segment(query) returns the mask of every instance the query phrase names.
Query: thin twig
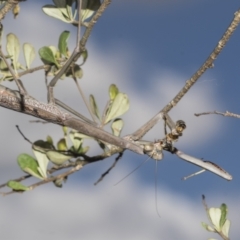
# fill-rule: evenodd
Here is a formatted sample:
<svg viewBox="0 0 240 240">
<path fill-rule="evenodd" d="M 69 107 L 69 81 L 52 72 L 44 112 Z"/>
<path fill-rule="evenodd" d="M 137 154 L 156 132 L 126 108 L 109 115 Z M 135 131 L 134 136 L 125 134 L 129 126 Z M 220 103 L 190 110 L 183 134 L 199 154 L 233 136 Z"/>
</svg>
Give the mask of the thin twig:
<svg viewBox="0 0 240 240">
<path fill-rule="evenodd" d="M 25 175 L 21 177 L 13 180 L 12 181 L 20 182 L 24 180 L 32 177 L 32 175 Z M 1 185 L 0 184 L 0 188 L 6 187 L 8 183 L 7 181 L 6 183 L 5 183 Z"/>
<path fill-rule="evenodd" d="M 0 57 L 1 57 L 8 68 L 8 69 L 12 76 L 18 88 L 20 93 L 22 96 L 27 95 L 27 92 L 23 85 L 21 81 L 15 73 L 13 69 L 9 63 L 8 62 L 3 52 L 2 51 L 1 46 L 0 48 Z"/>
<path fill-rule="evenodd" d="M 43 65 L 29 69 L 26 70 L 18 73 L 18 76 L 21 77 L 27 74 L 32 73 L 39 70 L 44 70 L 42 69 L 47 70 L 48 70 L 50 66 L 46 65 Z"/>
<path fill-rule="evenodd" d="M 87 101 L 85 96 L 79 84 L 78 83 L 77 79 L 74 77 L 73 78 L 75 83 L 82 98 L 87 108 L 89 113 L 90 113 L 91 116 L 93 121 L 96 123 L 96 119 L 93 114 L 89 105 L 88 101 Z"/>
<path fill-rule="evenodd" d="M 88 24 L 88 25 L 80 42 L 80 45 L 81 51 L 85 51 L 85 46 L 89 37 L 94 26 L 97 22 L 98 20 L 106 9 L 107 7 L 111 2 L 111 0 L 104 0 L 99 8 L 92 18 Z"/>
<path fill-rule="evenodd" d="M 103 180 L 106 175 L 109 174 L 109 173 L 116 165 L 119 159 L 122 158 L 123 154 L 123 152 L 119 153 L 119 154 L 116 158 L 113 164 L 111 165 L 109 169 L 106 169 L 108 170 L 104 172 L 101 176 L 94 184 L 95 185 L 96 185 Z"/>
<path fill-rule="evenodd" d="M 43 103 L 38 101 L 30 96 L 24 97 L 23 100 L 19 93 L 10 89 L 0 85 L 0 106 L 16 111 L 31 115 L 36 117 L 62 126 L 66 126 L 74 129 L 86 135 L 103 141 L 108 143 L 112 145 L 111 148 L 112 154 L 114 154 L 123 151 L 123 149 L 128 149 L 143 155 L 143 151 L 141 147 L 123 138 L 117 137 L 105 131 L 90 124 L 84 122 L 74 117 L 70 114 L 65 111 L 60 110 L 56 105 Z"/>
<path fill-rule="evenodd" d="M 233 113 L 226 111 L 225 113 L 216 111 L 212 111 L 212 112 L 195 113 L 194 115 L 198 117 L 199 116 L 212 114 L 221 115 L 227 117 L 225 116 L 230 117 L 240 118 L 240 115 L 238 114 Z"/>
<path fill-rule="evenodd" d="M 79 170 L 83 167 L 83 165 L 79 163 L 78 165 L 72 168 L 68 171 L 64 173 L 60 174 L 56 176 L 51 177 L 37 183 L 33 184 L 28 187 L 30 192 L 31 189 L 32 190 L 37 187 L 43 185 L 47 183 L 52 182 L 59 179 L 62 179 L 70 175 Z M 15 193 L 20 193 L 15 191 L 9 191 L 11 192 L 2 193 L 3 196 L 9 195 Z"/>
<path fill-rule="evenodd" d="M 25 140 L 31 144 L 32 146 L 33 143 L 26 137 L 25 136 L 20 129 L 18 125 L 16 125 L 16 127 L 19 132 L 24 139 Z"/>
<path fill-rule="evenodd" d="M 229 26 L 218 43 L 217 45 L 207 59 L 203 64 L 189 80 L 187 80 L 185 85 L 173 99 L 156 115 L 140 128 L 135 132 L 131 135 L 133 140 L 137 140 L 142 138 L 161 118 L 162 120 L 162 114 L 167 113 L 174 107 L 177 105 L 177 104 L 196 82 L 205 72 L 208 69 L 213 67 L 213 64 L 215 60 L 225 46 L 227 42 L 230 38 L 233 33 L 236 29 L 240 22 L 240 10 L 238 10 L 235 14 L 234 18 Z"/>
</svg>

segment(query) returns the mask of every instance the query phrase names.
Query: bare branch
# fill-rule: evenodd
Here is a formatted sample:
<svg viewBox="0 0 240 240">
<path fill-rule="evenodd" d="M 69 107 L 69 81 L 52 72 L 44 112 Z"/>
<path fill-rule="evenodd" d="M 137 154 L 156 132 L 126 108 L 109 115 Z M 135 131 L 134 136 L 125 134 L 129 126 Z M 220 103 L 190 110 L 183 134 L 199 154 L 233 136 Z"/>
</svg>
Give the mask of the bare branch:
<svg viewBox="0 0 240 240">
<path fill-rule="evenodd" d="M 119 153 L 119 154 L 116 158 L 114 162 L 111 167 L 101 175 L 101 177 L 93 184 L 96 185 L 103 180 L 106 175 L 109 174 L 109 173 L 116 165 L 119 159 L 122 158 L 123 154 L 124 153 Z"/>
<path fill-rule="evenodd" d="M 89 22 L 82 38 L 80 42 L 80 47 L 81 51 L 85 51 L 85 46 L 87 42 L 93 28 L 96 23 L 106 9 L 107 7 L 111 2 L 111 0 L 104 0 L 99 8 L 92 18 L 90 22 Z"/>
<path fill-rule="evenodd" d="M 32 190 L 37 187 L 45 184 L 51 182 L 56 181 L 54 180 L 65 178 L 65 177 L 70 175 L 79 170 L 83 167 L 83 164 L 79 163 L 74 167 L 72 168 L 68 171 L 64 173 L 60 174 L 56 176 L 51 177 L 39 182 L 29 186 L 29 191 Z M 9 195 L 15 193 L 21 193 L 23 192 L 11 191 L 10 192 L 4 193 L 1 194 L 4 196 Z"/>
<path fill-rule="evenodd" d="M 163 116 L 162 114 L 167 113 L 174 107 L 177 105 L 177 104 L 196 82 L 205 72 L 208 68 L 212 68 L 215 60 L 225 46 L 227 42 L 230 38 L 233 33 L 236 29 L 240 22 L 240 10 L 238 10 L 235 14 L 234 18 L 229 26 L 225 32 L 215 48 L 204 63 L 189 80 L 187 80 L 185 85 L 173 99 L 156 115 L 145 124 L 142 127 L 132 134 L 132 139 L 135 140 L 141 139 Z"/>
<path fill-rule="evenodd" d="M 227 111 L 224 113 L 216 111 L 212 111 L 212 112 L 195 113 L 194 115 L 198 117 L 199 116 L 212 114 L 221 115 L 227 117 L 225 116 L 230 117 L 240 118 L 240 115 L 238 114 L 232 113 Z"/>
<path fill-rule="evenodd" d="M 74 129 L 84 134 L 111 144 L 115 146 L 112 150 L 113 154 L 119 152 L 120 152 L 124 149 L 128 149 L 140 154 L 143 154 L 143 151 L 141 147 L 133 143 L 122 138 L 116 137 L 115 136 L 89 124 L 79 120 L 80 119 L 75 118 L 70 114 L 61 110 L 56 106 L 52 104 L 46 104 L 38 101 L 30 96 L 25 97 L 22 99 L 18 91 L 14 91 L 5 87 L 0 84 L 0 106 L 16 111 L 26 114 L 34 116 L 42 119 L 62 126 L 66 126 Z"/>
</svg>

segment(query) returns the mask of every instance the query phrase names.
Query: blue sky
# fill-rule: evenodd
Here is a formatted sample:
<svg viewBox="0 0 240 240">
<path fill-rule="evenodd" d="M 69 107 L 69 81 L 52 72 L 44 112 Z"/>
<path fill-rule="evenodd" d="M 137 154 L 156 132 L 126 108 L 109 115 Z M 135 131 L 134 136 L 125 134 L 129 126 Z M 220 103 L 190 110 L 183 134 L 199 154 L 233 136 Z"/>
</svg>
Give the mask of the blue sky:
<svg viewBox="0 0 240 240">
<path fill-rule="evenodd" d="M 240 218 L 236 213 L 239 209 L 239 164 L 237 152 L 239 148 L 239 119 L 210 115 L 196 118 L 193 113 L 215 110 L 239 113 L 239 105 L 240 47 L 240 31 L 238 28 L 216 61 L 214 68 L 208 71 L 173 110 L 170 114 L 175 120 L 181 119 L 186 121 L 187 127 L 186 132 L 175 146 L 191 155 L 213 161 L 221 166 L 233 175 L 233 180 L 228 182 L 210 173 L 205 173 L 185 181 L 180 178 L 198 170 L 198 168 L 182 161 L 175 156 L 166 153 L 163 161 L 158 163 L 158 206 L 161 216 L 160 222 L 155 209 L 155 188 L 154 184 L 155 162 L 149 161 L 131 176 L 115 187 L 112 186 L 126 175 L 146 158 L 127 151 L 116 168 L 96 188 L 92 185 L 111 164 L 113 160 L 107 160 L 88 166 L 70 178 L 66 185 L 60 191 L 51 185 L 42 187 L 24 195 L 13 195 L 2 199 L 1 204 L 5 218 L 15 221 L 16 231 L 10 232 L 10 223 L 3 220 L 4 236 L 17 239 L 15 234 L 20 232 L 20 236 L 32 239 L 32 235 L 47 239 L 65 239 L 70 236 L 74 239 L 79 239 L 77 222 L 82 228 L 84 239 L 109 239 L 113 236 L 128 239 L 177 239 L 205 239 L 212 236 L 201 229 L 200 222 L 207 221 L 201 203 L 201 195 L 205 194 L 210 206 L 218 206 L 224 201 L 229 207 L 229 215 L 233 222 L 231 238 L 239 235 L 238 223 Z M 235 11 L 240 7 L 237 1 L 192 1 L 143 1 L 129 0 L 127 1 L 114 1 L 96 25 L 87 46 L 89 53 L 89 59 L 83 67 L 84 77 L 80 82 L 87 95 L 94 94 L 102 110 L 107 99 L 107 89 L 111 83 L 115 83 L 121 90 L 129 95 L 131 107 L 128 113 L 124 115 L 125 127 L 123 134 L 132 133 L 160 110 L 172 99 L 185 83 L 204 61 L 215 46 L 232 19 Z M 1 136 L 9 136 L 2 139 L 2 157 L 0 178 L 1 182 L 23 175 L 16 165 L 16 157 L 23 152 L 31 154 L 31 149 L 15 129 L 15 125 L 19 124 L 23 132 L 33 141 L 45 137 L 49 134 L 57 141 L 61 136 L 61 129 L 57 126 L 46 126 L 29 124 L 30 116 L 23 116 L 5 109 L 0 109 L 4 125 L 0 132 Z M 70 47 L 74 49 L 75 35 L 75 28 L 46 16 L 41 11 L 41 5 L 35 0 L 21 3 L 21 12 L 17 22 L 10 15 L 3 21 L 5 33 L 14 32 L 20 39 L 21 43 L 31 42 L 37 49 L 44 45 L 56 45 L 58 37 L 63 30 L 71 30 Z M 55 90 L 56 96 L 82 113 L 88 115 L 71 80 L 59 82 Z M 43 72 L 22 79 L 31 95 L 46 102 Z M 151 141 L 162 137 L 163 124 L 159 123 L 144 139 Z M 18 225 L 31 224 L 30 236 Z M 91 224 L 94 218 L 95 233 L 83 223 Z M 99 148 L 92 146 L 92 151 L 99 154 Z M 14 83 L 3 83 L 11 88 L 15 88 Z M 76 228 L 68 227 L 69 222 L 76 224 Z M 62 211 L 65 218 L 55 217 Z M 36 66 L 41 62 L 37 61 L 32 65 Z M 41 4 L 51 2 L 41 0 Z M 186 224 L 181 225 L 183 217 Z M 125 225 L 128 219 L 129 225 Z"/>
</svg>

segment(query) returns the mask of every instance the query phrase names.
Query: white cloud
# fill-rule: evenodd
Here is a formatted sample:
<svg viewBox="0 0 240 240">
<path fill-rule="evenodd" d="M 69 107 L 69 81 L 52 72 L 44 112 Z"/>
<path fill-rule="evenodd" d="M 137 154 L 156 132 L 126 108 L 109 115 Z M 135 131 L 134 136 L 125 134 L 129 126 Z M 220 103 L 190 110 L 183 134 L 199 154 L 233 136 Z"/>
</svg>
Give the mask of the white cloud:
<svg viewBox="0 0 240 240">
<path fill-rule="evenodd" d="M 208 221 L 201 203 L 201 198 L 197 201 L 189 199 L 173 192 L 163 186 L 159 186 L 159 190 L 158 206 L 161 218 L 158 217 L 155 207 L 154 188 L 150 188 L 143 186 L 132 176 L 114 188 L 113 183 L 127 170 L 118 168 L 117 174 L 108 176 L 105 180 L 95 187 L 89 182 L 78 182 L 73 184 L 71 180 L 65 185 L 63 189 L 56 189 L 52 185 L 40 187 L 32 192 L 21 195 L 11 195 L 2 199 L 0 203 L 1 209 L 1 239 L 17 239 L 56 239 L 60 240 L 71 239 L 137 239 L 177 239 L 181 240 L 190 239 L 202 240 L 215 235 L 205 231 L 200 225 L 201 221 Z M 231 200 L 230 213 L 238 209 L 238 203 Z M 231 219 L 235 226 L 239 219 L 239 215 L 235 214 Z M 231 236 L 237 236 L 238 228 L 231 228 Z M 211 201 L 218 205 L 218 200 L 214 198 Z"/>
<path fill-rule="evenodd" d="M 211 236 L 200 227 L 200 222 L 206 219 L 203 208 L 200 203 L 177 194 L 160 186 L 159 207 L 161 218 L 159 219 L 155 210 L 154 189 L 142 186 L 132 178 L 113 188 L 111 183 L 116 181 L 127 172 L 118 168 L 119 178 L 115 173 L 114 180 L 108 178 L 97 187 L 93 187 L 91 183 L 71 181 L 61 190 L 52 187 L 52 185 L 42 187 L 22 196 L 14 195 L 1 199 L 1 239 L 63 239 L 185 239 L 205 239 Z M 149 73 L 149 79 L 133 80 L 131 71 L 137 68 L 137 54 L 129 48 L 124 48 L 120 45 L 113 46 L 107 53 L 102 51 L 98 45 L 93 42 L 88 46 L 89 58 L 84 68 L 84 78 L 79 82 L 87 95 L 93 92 L 102 110 L 107 99 L 107 90 L 110 84 L 114 83 L 124 92 L 130 96 L 131 106 L 130 111 L 123 117 L 126 121 L 125 134 L 129 133 L 135 130 L 156 113 L 179 91 L 188 77 L 171 69 L 156 70 Z M 0 128 L 1 142 L 1 182 L 21 174 L 15 163 L 16 156 L 22 152 L 30 152 L 30 147 L 17 132 L 14 125 L 19 124 L 24 133 L 32 140 L 43 138 L 48 134 L 53 135 L 56 139 L 62 135 L 58 127 L 39 125 L 29 125 L 28 121 L 31 117 L 22 115 L 0 108 L 1 121 L 4 126 Z M 212 136 L 217 136 L 217 131 L 220 127 L 214 119 L 194 118 L 193 113 L 206 110 L 206 106 L 210 109 L 215 109 L 219 101 L 212 87 L 207 88 L 210 94 L 202 96 L 206 90 L 198 86 L 190 92 L 173 112 L 174 119 L 181 118 L 187 122 L 187 131 L 178 145 L 192 147 L 212 140 Z M 45 41 L 50 36 L 59 35 L 62 30 L 56 24 L 51 28 L 49 18 L 42 19 L 40 15 L 29 11 L 22 19 L 28 22 L 23 23 L 20 17 L 19 23 L 28 26 L 27 32 L 31 42 L 40 47 L 40 33 L 29 36 L 37 27 L 28 20 L 34 18 L 38 23 L 38 29 L 43 29 Z M 57 97 L 86 115 L 86 110 L 80 99 L 72 81 L 59 81 L 55 91 Z M 46 99 L 43 74 L 32 75 L 26 79 L 26 86 L 31 94 L 42 100 Z M 148 136 L 149 141 L 158 138 L 162 128 L 160 123 Z M 140 81 L 147 81 L 144 93 L 139 87 Z M 231 209 L 238 209 L 237 204 L 231 200 Z M 234 215 L 233 220 L 237 223 L 240 216 Z M 233 234 L 237 236 L 237 229 L 233 229 Z M 211 136 L 204 134 L 211 131 Z M 15 83 L 7 84 L 12 87 Z M 18 30 L 13 27 L 13 32 Z M 51 38 L 51 43 L 56 42 Z"/>
</svg>

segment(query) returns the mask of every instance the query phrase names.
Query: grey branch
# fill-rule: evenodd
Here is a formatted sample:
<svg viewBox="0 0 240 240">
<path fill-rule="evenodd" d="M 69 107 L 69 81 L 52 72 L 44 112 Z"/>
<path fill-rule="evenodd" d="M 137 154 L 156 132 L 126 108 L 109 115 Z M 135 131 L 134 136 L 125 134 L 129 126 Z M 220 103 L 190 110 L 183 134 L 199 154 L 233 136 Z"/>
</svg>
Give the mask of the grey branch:
<svg viewBox="0 0 240 240">
<path fill-rule="evenodd" d="M 225 46 L 227 42 L 230 38 L 233 33 L 236 29 L 240 22 L 240 10 L 238 10 L 235 14 L 234 18 L 229 26 L 218 43 L 217 45 L 207 59 L 203 64 L 190 79 L 187 80 L 184 86 L 174 98 L 157 114 L 139 129 L 135 132 L 132 135 L 132 139 L 135 140 L 141 139 L 162 117 L 164 113 L 168 113 L 171 109 L 177 105 L 177 104 L 196 82 L 205 72 L 208 68 L 212 68 L 215 60 Z"/>
<path fill-rule="evenodd" d="M 225 116 L 230 117 L 240 118 L 240 115 L 238 114 L 233 113 L 226 111 L 225 113 L 216 111 L 212 111 L 212 112 L 195 113 L 194 115 L 198 117 L 199 116 L 212 114 L 221 115 L 227 117 Z"/>
<path fill-rule="evenodd" d="M 59 109 L 56 105 L 43 103 L 38 101 L 30 96 L 21 96 L 18 91 L 14 91 L 5 87 L 0 84 L 0 106 L 19 112 L 33 116 L 44 120 L 53 123 L 63 126 L 66 126 L 76 130 L 84 134 L 108 143 L 118 147 L 115 153 L 120 152 L 124 149 L 128 149 L 135 152 L 139 154 L 143 154 L 143 151 L 141 147 L 133 143 L 122 138 L 115 137 L 115 136 L 89 124 L 82 121 L 74 117 L 70 114 L 66 112 Z"/>
</svg>

